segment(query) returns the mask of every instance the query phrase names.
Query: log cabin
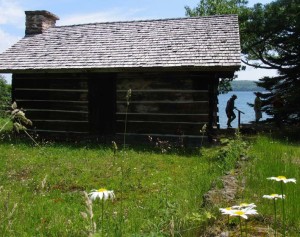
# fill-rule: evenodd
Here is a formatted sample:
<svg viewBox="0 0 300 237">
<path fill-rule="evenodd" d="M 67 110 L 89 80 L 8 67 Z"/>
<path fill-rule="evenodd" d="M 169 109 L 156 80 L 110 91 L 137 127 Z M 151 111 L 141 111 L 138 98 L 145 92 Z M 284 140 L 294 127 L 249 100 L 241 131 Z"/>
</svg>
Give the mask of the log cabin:
<svg viewBox="0 0 300 237">
<path fill-rule="evenodd" d="M 42 135 L 59 138 L 74 137 L 81 139 L 85 137 L 111 137 L 123 135 L 126 121 L 126 135 L 140 141 L 147 140 L 147 136 L 168 139 L 184 139 L 198 143 L 203 135 L 199 131 L 205 123 L 209 131 L 218 126 L 218 85 L 221 78 L 232 77 L 240 66 L 240 44 L 238 20 L 237 15 L 221 15 L 200 17 L 116 22 L 108 22 L 60 26 L 56 26 L 57 16 L 47 11 L 26 11 L 26 26 L 24 38 L 0 55 L 0 73 L 12 73 L 12 98 L 19 106 L 26 110 L 26 116 L 33 121 L 33 130 Z M 126 94 L 130 88 L 132 92 L 129 105 L 127 107 Z"/>
</svg>

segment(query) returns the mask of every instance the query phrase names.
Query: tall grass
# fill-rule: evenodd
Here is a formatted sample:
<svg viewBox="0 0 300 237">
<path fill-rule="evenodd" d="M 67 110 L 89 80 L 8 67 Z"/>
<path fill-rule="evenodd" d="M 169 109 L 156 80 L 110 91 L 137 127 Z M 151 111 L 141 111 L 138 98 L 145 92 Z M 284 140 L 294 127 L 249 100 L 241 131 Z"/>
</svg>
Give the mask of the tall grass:
<svg viewBox="0 0 300 237">
<path fill-rule="evenodd" d="M 299 236 L 300 230 L 300 190 L 299 186 L 300 178 L 300 148 L 299 144 L 286 143 L 287 141 L 274 140 L 264 136 L 260 136 L 253 145 L 250 150 L 250 155 L 253 159 L 247 167 L 245 171 L 246 179 L 246 189 L 244 194 L 247 199 L 255 201 L 258 207 L 258 211 L 267 219 L 269 224 L 273 222 L 272 220 L 274 211 L 270 201 L 260 198 L 266 194 L 276 193 L 281 194 L 280 186 L 278 183 L 267 180 L 267 178 L 281 175 L 290 178 L 294 178 L 297 180 L 297 184 L 289 183 L 285 184 L 284 188 L 286 197 L 285 201 L 286 211 L 287 236 Z M 281 203 L 281 200 L 276 201 Z M 283 215 L 283 212 L 278 214 Z"/>
<path fill-rule="evenodd" d="M 201 208 L 203 194 L 209 190 L 212 183 L 219 179 L 226 169 L 233 169 L 234 162 L 230 161 L 226 166 L 226 157 L 218 158 L 218 152 L 213 148 L 202 150 L 202 157 L 197 153 L 184 156 L 176 154 L 160 154 L 138 148 L 126 148 L 126 156 L 122 157 L 109 148 L 96 145 L 92 146 L 87 146 L 55 144 L 46 144 L 36 147 L 22 142 L 4 141 L 0 144 L 0 236 L 88 236 L 91 227 L 89 219 L 83 217 L 81 213 L 86 212 L 86 202 L 82 191 L 89 192 L 92 188 L 105 187 L 115 192 L 116 198 L 114 202 L 107 203 L 104 215 L 106 220 L 103 227 L 106 236 L 116 236 L 120 234 L 118 216 L 123 215 L 124 222 L 122 236 L 170 236 L 174 235 L 195 236 L 211 216 Z M 93 207 L 93 220 L 97 223 L 101 217 L 101 202 L 94 202 Z M 127 181 L 123 183 L 123 193 L 121 201 L 120 180 L 122 176 Z M 120 214 L 120 206 L 123 202 L 123 210 Z M 12 213 L 8 219 L 8 213 Z"/>
</svg>

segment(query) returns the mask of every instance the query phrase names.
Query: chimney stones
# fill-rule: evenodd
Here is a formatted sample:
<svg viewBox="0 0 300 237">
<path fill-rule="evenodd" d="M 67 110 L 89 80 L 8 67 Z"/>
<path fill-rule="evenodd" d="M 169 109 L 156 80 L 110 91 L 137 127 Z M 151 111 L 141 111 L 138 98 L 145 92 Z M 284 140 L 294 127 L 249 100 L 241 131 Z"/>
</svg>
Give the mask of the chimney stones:
<svg viewBox="0 0 300 237">
<path fill-rule="evenodd" d="M 44 10 L 41 10 L 37 11 L 25 11 L 26 17 L 26 23 L 25 36 L 31 36 L 36 34 L 40 34 L 47 30 L 47 29 L 55 26 L 56 22 L 56 21 L 60 19 L 55 15 L 50 12 Z"/>
</svg>

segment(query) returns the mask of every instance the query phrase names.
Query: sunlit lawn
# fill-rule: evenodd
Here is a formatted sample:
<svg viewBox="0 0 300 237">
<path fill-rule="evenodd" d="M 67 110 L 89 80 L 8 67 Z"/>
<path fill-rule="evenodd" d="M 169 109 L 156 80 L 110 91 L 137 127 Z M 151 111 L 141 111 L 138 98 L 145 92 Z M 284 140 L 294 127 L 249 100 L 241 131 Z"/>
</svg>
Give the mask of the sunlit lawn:
<svg viewBox="0 0 300 237">
<path fill-rule="evenodd" d="M 297 236 L 300 232 L 300 191 L 299 187 L 300 173 L 300 148 L 299 144 L 258 136 L 252 140 L 248 154 L 245 154 L 247 144 L 239 139 L 229 142 L 227 146 L 196 149 L 192 152 L 171 150 L 168 154 L 161 154 L 159 149 L 130 146 L 124 150 L 120 149 L 115 153 L 111 147 L 88 143 L 82 144 L 42 143 L 38 146 L 33 146 L 31 139 L 20 139 L 7 135 L 9 128 L 1 135 L 0 150 L 0 236 L 87 236 L 95 232 L 95 236 L 199 236 L 201 231 L 215 219 L 222 218 L 217 208 L 203 207 L 203 195 L 212 187 L 222 187 L 220 178 L 234 168 L 237 160 L 245 155 L 249 158 L 242 168 L 241 177 L 243 189 L 235 202 L 255 202 L 259 216 L 255 216 L 253 224 L 274 227 L 273 207 L 271 201 L 261 198 L 266 194 L 280 193 L 280 186 L 278 182 L 267 180 L 267 178 L 280 175 L 296 179 L 297 183 L 287 183 L 284 187 L 286 198 L 285 203 L 287 236 Z M 106 188 L 114 191 L 116 198 L 103 203 L 99 200 L 92 203 L 93 212 L 87 204 L 84 193 L 98 188 Z M 282 210 L 278 207 L 276 227 L 280 233 L 282 226 Z"/>
<path fill-rule="evenodd" d="M 299 143 L 295 143 L 287 142 L 286 139 L 281 140 L 269 138 L 261 135 L 253 144 L 249 153 L 251 160 L 247 166 L 243 176 L 246 177 L 246 181 L 245 185 L 246 189 L 242 196 L 247 200 L 251 200 L 257 204 L 257 209 L 264 218 L 266 225 L 271 225 L 274 229 L 274 209 L 272 200 L 263 199 L 262 196 L 276 193 L 281 195 L 281 190 L 280 183 L 272 180 L 267 180 L 268 177 L 284 176 L 287 178 L 294 178 L 298 181 L 296 184 L 292 182 L 284 184 L 285 207 L 287 230 L 287 236 L 300 236 L 300 190 L 299 186 L 300 178 L 300 147 Z M 282 228 L 282 201 L 277 199 L 277 213 L 278 217 L 277 222 L 278 228 Z"/>
<path fill-rule="evenodd" d="M 83 212 L 87 213 L 85 199 L 82 191 L 89 192 L 93 189 L 106 188 L 114 191 L 116 197 L 114 201 L 109 200 L 105 201 L 103 227 L 101 217 L 102 205 L 100 201 L 93 202 L 94 220 L 97 224 L 97 234 L 101 231 L 106 236 L 117 236 L 121 233 L 125 236 L 145 236 L 174 235 L 194 236 L 206 221 L 205 212 L 201 208 L 203 194 L 208 191 L 213 181 L 219 180 L 225 169 L 231 169 L 234 165 L 234 161 L 222 161 L 215 158 L 216 151 L 212 148 L 205 156 L 196 151 L 193 155 L 161 154 L 155 151 L 128 148 L 125 152 L 119 150 L 115 155 L 110 147 L 74 145 L 44 144 L 39 147 L 35 147 L 29 142 L 10 142 L 6 140 L 0 143 L 0 235 L 5 236 L 88 236 L 92 229 L 90 220 Z"/>
</svg>

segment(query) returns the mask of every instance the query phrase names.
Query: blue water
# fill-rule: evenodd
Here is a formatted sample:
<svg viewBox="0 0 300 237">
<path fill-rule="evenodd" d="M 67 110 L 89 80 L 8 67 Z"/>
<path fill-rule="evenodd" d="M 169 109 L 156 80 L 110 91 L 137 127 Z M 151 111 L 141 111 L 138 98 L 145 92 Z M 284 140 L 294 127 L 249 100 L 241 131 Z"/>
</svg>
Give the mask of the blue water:
<svg viewBox="0 0 300 237">
<path fill-rule="evenodd" d="M 225 112 L 226 104 L 229 99 L 233 94 L 237 95 L 237 99 L 235 101 L 235 107 L 240 110 L 244 112 L 246 114 L 241 114 L 241 123 L 249 123 L 255 120 L 255 114 L 253 108 L 248 105 L 247 103 L 254 103 L 255 96 L 253 91 L 233 91 L 226 94 L 221 94 L 218 96 L 219 104 L 219 123 L 221 128 L 223 128 L 227 127 L 226 122 L 227 124 L 227 117 Z M 238 126 L 238 113 L 235 109 L 236 119 L 231 123 L 233 128 Z M 266 119 L 267 115 L 263 112 L 261 121 L 262 120 Z"/>
</svg>

